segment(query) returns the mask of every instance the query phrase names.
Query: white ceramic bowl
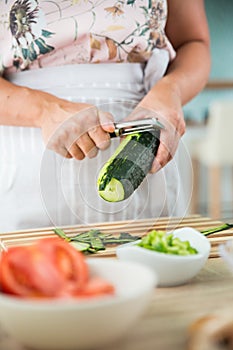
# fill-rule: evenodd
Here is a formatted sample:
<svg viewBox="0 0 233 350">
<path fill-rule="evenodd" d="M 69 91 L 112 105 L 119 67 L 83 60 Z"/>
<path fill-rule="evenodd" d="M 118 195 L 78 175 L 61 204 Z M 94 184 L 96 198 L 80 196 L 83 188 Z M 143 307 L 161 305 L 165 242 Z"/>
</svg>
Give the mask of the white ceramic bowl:
<svg viewBox="0 0 233 350">
<path fill-rule="evenodd" d="M 163 287 L 174 286 L 186 283 L 188 281 L 194 277 L 202 268 L 208 258 L 210 251 L 210 242 L 203 234 L 190 227 L 185 227 L 173 231 L 173 235 L 184 241 L 189 241 L 193 247 L 197 249 L 198 254 L 183 256 L 169 254 L 153 251 L 137 246 L 138 241 L 119 246 L 116 251 L 117 256 L 120 260 L 136 262 L 142 263 L 147 266 L 153 269 L 158 279 L 158 286 Z"/>
<path fill-rule="evenodd" d="M 0 321 L 7 333 L 20 343 L 33 349 L 48 350 L 67 350 L 90 349 L 100 348 L 116 340 L 125 334 L 129 328 L 135 323 L 142 314 L 150 301 L 153 294 L 156 283 L 156 278 L 153 272 L 145 266 L 136 263 L 119 261 L 117 259 L 95 258 L 87 259 L 91 272 L 103 277 L 107 280 L 113 283 L 116 289 L 116 295 L 114 296 L 84 301 L 78 301 L 73 299 L 68 301 L 55 300 L 51 301 L 31 301 L 0 294 Z"/>
</svg>

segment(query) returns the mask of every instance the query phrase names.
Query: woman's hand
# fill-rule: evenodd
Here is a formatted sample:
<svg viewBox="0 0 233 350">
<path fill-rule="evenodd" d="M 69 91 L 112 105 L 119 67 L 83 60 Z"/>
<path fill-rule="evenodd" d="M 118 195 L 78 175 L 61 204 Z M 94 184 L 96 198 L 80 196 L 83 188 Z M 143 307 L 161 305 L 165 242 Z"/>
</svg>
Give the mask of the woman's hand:
<svg viewBox="0 0 233 350">
<path fill-rule="evenodd" d="M 5 125 L 9 125 L 41 128 L 44 141 L 47 147 L 65 157 L 69 158 L 73 157 L 80 160 L 87 156 L 91 158 L 97 155 L 98 149 L 102 150 L 108 147 L 110 140 L 109 132 L 114 132 L 113 116 L 109 113 L 98 110 L 96 106 L 83 103 L 76 103 L 65 100 L 43 91 L 15 85 L 0 77 L 0 104 L 2 107 L 0 111 L 0 124 Z M 17 105 L 17 114 L 15 107 Z"/>
<path fill-rule="evenodd" d="M 54 97 L 53 103 L 48 103 L 48 109 L 45 109 L 43 117 L 41 119 L 41 126 L 43 138 L 48 148 L 67 158 L 71 158 L 72 157 L 81 160 L 86 157 L 92 158 L 96 156 L 99 149 L 106 149 L 110 143 L 110 139 L 109 132 L 114 131 L 113 118 L 111 114 L 99 110 L 93 105 L 82 103 L 77 103 L 71 102 Z"/>
<path fill-rule="evenodd" d="M 167 164 L 171 160 L 174 155 L 181 137 L 185 131 L 185 124 L 182 110 L 181 101 L 178 94 L 172 88 L 169 84 L 162 79 L 154 86 L 127 118 L 127 120 L 143 119 L 155 117 L 163 124 L 165 128 L 161 130 L 160 143 L 157 154 L 151 168 L 151 172 L 154 173 Z"/>
</svg>

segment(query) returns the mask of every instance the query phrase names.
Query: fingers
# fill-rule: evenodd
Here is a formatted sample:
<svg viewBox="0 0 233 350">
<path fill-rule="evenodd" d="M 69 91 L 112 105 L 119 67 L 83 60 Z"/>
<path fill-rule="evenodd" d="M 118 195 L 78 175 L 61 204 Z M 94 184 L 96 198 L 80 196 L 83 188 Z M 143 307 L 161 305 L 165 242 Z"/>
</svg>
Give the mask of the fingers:
<svg viewBox="0 0 233 350">
<path fill-rule="evenodd" d="M 63 147 L 59 147 L 57 150 L 57 153 L 64 157 L 64 158 L 68 158 L 68 159 L 72 158 L 72 156 L 68 150 L 67 152 L 67 149 Z"/>
<path fill-rule="evenodd" d="M 173 158 L 175 154 L 181 137 L 185 131 L 185 123 L 183 118 L 177 114 L 175 115 L 170 115 L 169 118 L 164 118 L 166 117 L 160 115 L 158 118 L 160 122 L 164 125 L 165 128 L 161 130 L 160 137 L 160 143 L 155 160 L 154 160 L 150 173 L 154 173 L 158 171 L 162 168 Z"/>
<path fill-rule="evenodd" d="M 110 113 L 104 112 L 100 110 L 99 109 L 99 114 L 98 112 L 100 124 L 102 129 L 107 132 L 109 133 L 114 131 L 115 127 L 114 124 L 113 117 Z"/>
<path fill-rule="evenodd" d="M 88 130 L 88 134 L 90 138 L 91 138 L 98 149 L 103 150 L 109 147 L 110 143 L 110 137 L 109 133 L 105 132 L 100 125 L 95 127 L 91 128 Z"/>
<path fill-rule="evenodd" d="M 81 135 L 73 145 L 74 147 L 75 145 L 77 150 L 78 148 L 83 153 L 84 157 L 92 158 L 96 156 L 98 152 L 98 149 L 93 141 L 86 132 L 82 135 Z M 77 159 L 79 159 L 78 157 Z"/>
<path fill-rule="evenodd" d="M 150 172 L 154 173 L 158 171 L 162 168 L 173 158 L 175 153 L 177 149 L 180 138 L 180 135 L 172 124 L 168 126 L 163 130 L 161 130 L 160 139 L 160 144 L 154 161 Z"/>
<path fill-rule="evenodd" d="M 157 118 L 158 116 L 158 115 L 154 110 L 150 110 L 142 107 L 138 107 L 132 111 L 124 120 L 127 121 L 136 120 L 152 118 Z"/>
<path fill-rule="evenodd" d="M 98 154 L 98 150 L 105 150 L 110 144 L 110 137 L 109 132 L 114 131 L 113 116 L 109 113 L 98 111 L 96 107 L 92 107 L 81 111 L 81 112 L 74 115 L 67 119 L 58 127 L 50 138 L 47 146 L 62 156 L 68 158 L 74 158 L 78 160 L 84 159 L 85 157 L 92 158 Z"/>
<path fill-rule="evenodd" d="M 99 124 L 94 127 L 93 126 L 88 130 L 88 134 L 95 144 L 97 148 L 98 149 L 103 150 L 108 148 L 110 144 L 110 137 L 109 133 L 114 131 L 115 127 L 113 121 L 113 116 L 109 113 L 99 110 L 98 113 L 98 123 Z"/>
<path fill-rule="evenodd" d="M 69 153 L 71 156 L 71 158 L 74 158 L 78 160 L 81 160 L 85 158 L 85 155 L 82 151 L 75 142 L 74 145 L 73 143 L 69 149 Z"/>
<path fill-rule="evenodd" d="M 172 158 L 172 157 L 166 146 L 162 143 L 160 143 L 157 154 L 153 162 L 150 172 L 153 173 L 157 172 L 167 164 Z"/>
<path fill-rule="evenodd" d="M 76 144 L 81 150 L 86 157 L 92 158 L 96 156 L 99 150 L 103 150 L 109 147 L 110 143 L 110 137 L 109 132 L 114 131 L 113 116 L 109 113 L 96 110 L 97 116 L 96 124 L 95 126 L 92 119 L 89 124 L 89 128 L 77 139 Z"/>
</svg>

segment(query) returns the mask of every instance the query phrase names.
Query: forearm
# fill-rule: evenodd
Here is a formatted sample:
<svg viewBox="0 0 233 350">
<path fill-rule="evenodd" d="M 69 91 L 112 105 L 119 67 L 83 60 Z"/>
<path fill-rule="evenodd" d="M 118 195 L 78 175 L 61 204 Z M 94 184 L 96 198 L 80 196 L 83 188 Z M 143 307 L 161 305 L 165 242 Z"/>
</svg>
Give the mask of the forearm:
<svg viewBox="0 0 233 350">
<path fill-rule="evenodd" d="M 166 132 L 161 132 L 161 143 L 155 160 L 153 164 L 151 172 L 155 172 L 161 167 L 165 166 L 175 153 L 180 137 L 185 133 L 185 123 L 183 115 L 182 106 L 200 92 L 207 82 L 210 68 L 209 48 L 207 43 L 200 41 L 191 41 L 181 46 L 177 51 L 177 58 L 171 63 L 165 76 L 156 83 L 140 103 L 139 106 L 145 109 L 145 111 L 151 111 L 155 113 L 159 116 L 159 120 L 164 124 Z"/>
<path fill-rule="evenodd" d="M 168 69 L 166 76 L 161 80 L 161 84 L 170 86 L 178 96 L 182 106 L 189 101 L 201 91 L 207 82 L 210 71 L 210 42 L 208 25 L 205 13 L 204 0 L 168 0 L 168 18 L 166 28 L 166 33 L 177 53 L 176 58 L 171 63 Z"/>
<path fill-rule="evenodd" d="M 164 84 L 168 84 L 180 98 L 181 104 L 184 105 L 199 93 L 205 86 L 207 82 L 209 76 L 210 68 L 210 59 L 209 46 L 207 42 L 201 41 L 192 41 L 188 43 L 181 46 L 177 51 L 177 55 L 174 61 L 170 65 L 168 69 L 167 73 L 160 83 Z"/>
<path fill-rule="evenodd" d="M 52 94 L 43 91 L 15 85 L 1 78 L 0 79 L 0 125 L 24 126 L 29 127 L 38 127 L 42 128 L 44 124 L 56 125 L 56 127 L 61 124 L 66 120 L 83 110 L 92 108 L 95 106 L 83 103 L 75 103 L 58 97 Z"/>
<path fill-rule="evenodd" d="M 44 103 L 37 92 L 38 91 L 33 90 L 23 87 L 17 86 L 9 82 L 2 78 L 0 78 L 0 125 L 26 126 L 31 126 L 38 127 L 40 126 L 42 111 L 44 107 Z"/>
<path fill-rule="evenodd" d="M 58 115 L 61 120 L 64 120 L 72 114 L 76 113 L 77 106 L 68 101 L 59 98 L 51 94 L 39 90 L 31 89 L 27 87 L 18 86 L 0 77 L 0 125 L 24 126 L 29 127 L 41 127 L 44 121 L 44 120 L 53 118 Z"/>
</svg>

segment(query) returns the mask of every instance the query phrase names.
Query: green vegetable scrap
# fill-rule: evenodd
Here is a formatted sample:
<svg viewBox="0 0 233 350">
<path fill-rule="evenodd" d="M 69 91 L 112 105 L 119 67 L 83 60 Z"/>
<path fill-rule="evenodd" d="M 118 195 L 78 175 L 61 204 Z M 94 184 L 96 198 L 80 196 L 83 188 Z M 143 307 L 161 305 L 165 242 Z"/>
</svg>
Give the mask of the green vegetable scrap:
<svg viewBox="0 0 233 350">
<path fill-rule="evenodd" d="M 202 230 L 201 233 L 206 236 L 210 235 L 214 233 L 220 232 L 224 230 L 226 230 L 232 228 L 233 228 L 233 224 L 225 223 L 221 225 L 216 227 L 205 229 L 207 230 Z"/>
<path fill-rule="evenodd" d="M 152 230 L 145 236 L 144 236 L 138 244 L 138 246 L 155 251 L 169 254 L 180 255 L 184 256 L 185 255 L 197 254 L 198 252 L 196 249 L 191 246 L 189 241 L 183 241 L 173 235 L 172 233 L 168 234 L 164 231 L 160 231 Z"/>
<path fill-rule="evenodd" d="M 64 239 L 74 246 L 76 249 L 85 253 L 95 253 L 101 250 L 105 250 L 106 246 L 127 243 L 132 242 L 139 239 L 139 236 L 134 236 L 124 232 L 119 234 L 118 236 L 104 233 L 96 229 L 90 230 L 91 231 L 81 233 L 74 236 L 68 236 L 63 230 L 59 228 L 55 228 L 53 231 L 60 237 Z"/>
</svg>

